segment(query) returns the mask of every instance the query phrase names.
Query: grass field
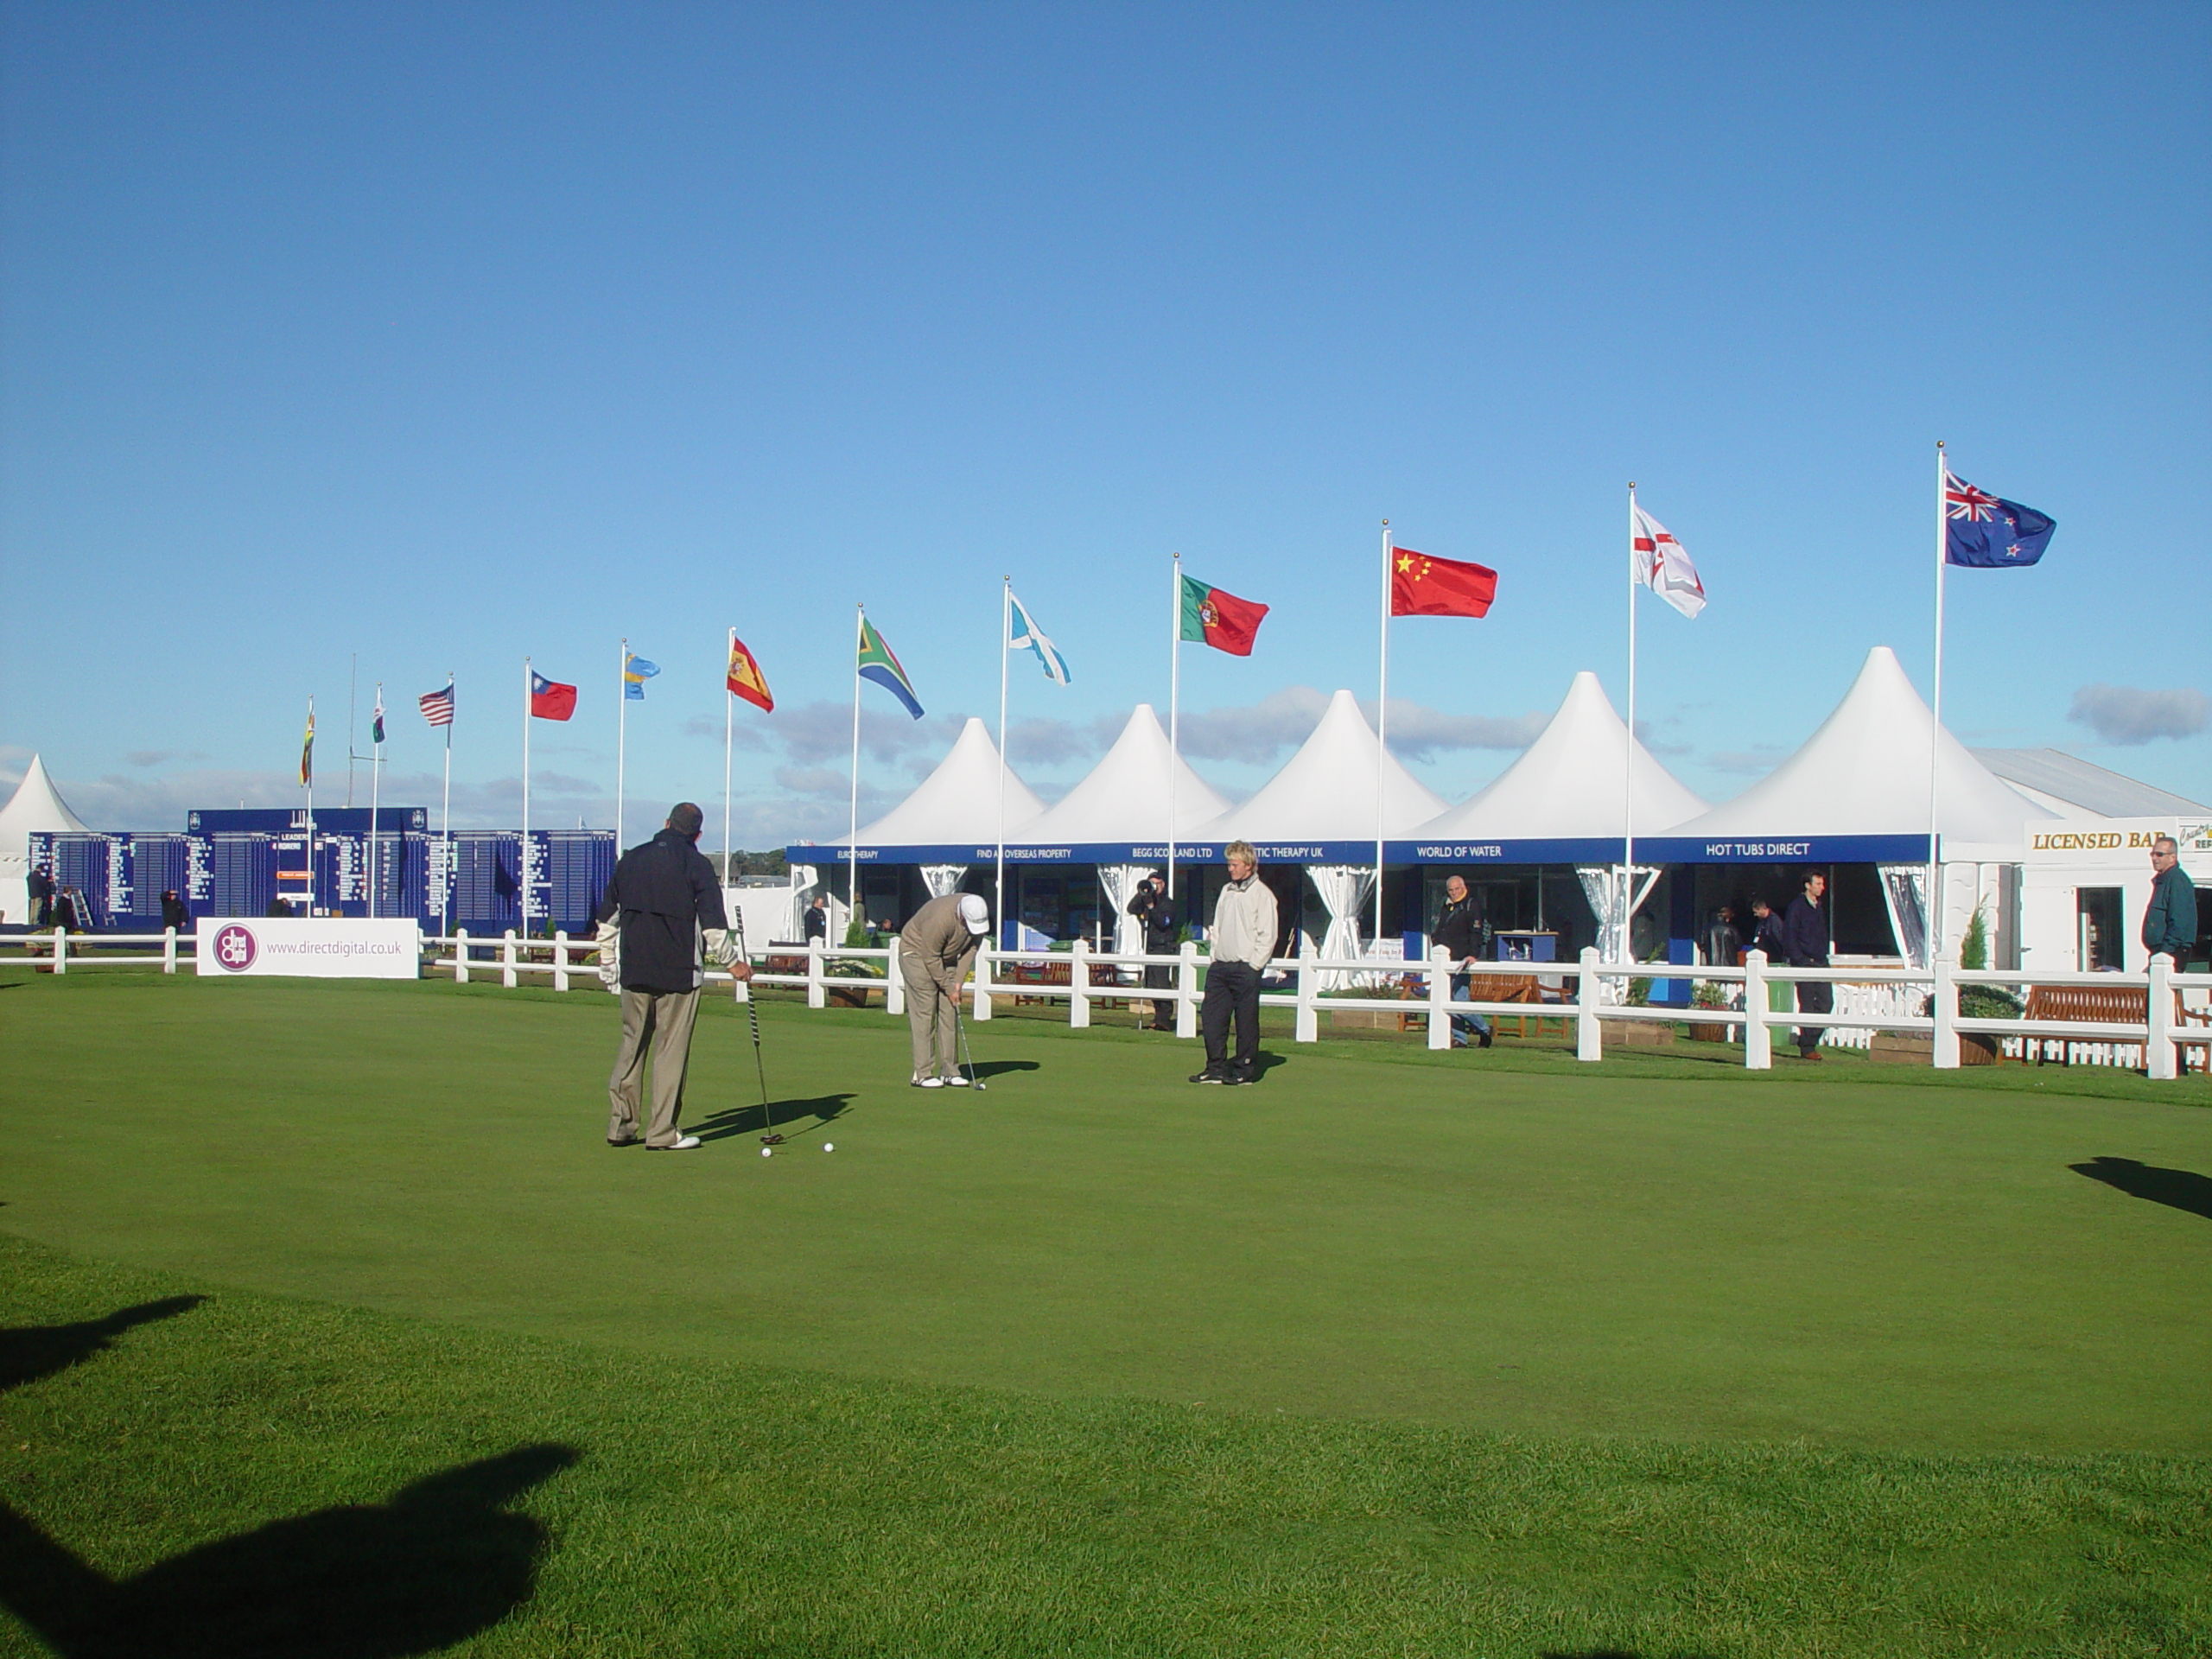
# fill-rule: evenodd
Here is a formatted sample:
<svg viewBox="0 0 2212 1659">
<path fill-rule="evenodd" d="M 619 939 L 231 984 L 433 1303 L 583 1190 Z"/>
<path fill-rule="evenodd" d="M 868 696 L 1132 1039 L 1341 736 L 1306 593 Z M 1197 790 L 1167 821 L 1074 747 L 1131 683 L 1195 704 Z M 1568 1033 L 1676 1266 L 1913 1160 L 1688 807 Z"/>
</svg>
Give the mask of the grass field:
<svg viewBox="0 0 2212 1659">
<path fill-rule="evenodd" d="M 987 1096 L 906 1090 L 903 1030 L 880 1014 L 764 1009 L 776 1115 L 792 1143 L 761 1160 L 744 1019 L 724 1004 L 702 1015 L 690 1117 L 709 1147 L 677 1157 L 604 1147 L 607 999 L 471 987 L 211 983 L 115 974 L 0 985 L 10 1141 L 0 1178 L 5 1350 L 6 1597 L 68 1652 L 252 1651 L 248 1634 L 188 1643 L 257 1574 L 264 1621 L 323 1618 L 381 1640 L 350 1648 L 291 1625 L 266 1651 L 575 1653 L 2200 1653 L 2211 1651 L 2212 1180 L 2212 1090 L 2083 1070 L 1929 1075 L 1850 1063 L 1752 1077 L 1718 1058 L 1640 1057 L 1589 1069 L 1543 1050 L 1442 1055 L 1383 1042 L 1270 1043 L 1282 1060 L 1251 1090 L 1191 1089 L 1192 1048 L 1167 1039 L 1001 1020 L 975 1031 Z M 316 1598 L 265 1592 L 341 1556 L 390 1560 Z M 203 1294 L 124 1329 L 118 1309 Z"/>
</svg>

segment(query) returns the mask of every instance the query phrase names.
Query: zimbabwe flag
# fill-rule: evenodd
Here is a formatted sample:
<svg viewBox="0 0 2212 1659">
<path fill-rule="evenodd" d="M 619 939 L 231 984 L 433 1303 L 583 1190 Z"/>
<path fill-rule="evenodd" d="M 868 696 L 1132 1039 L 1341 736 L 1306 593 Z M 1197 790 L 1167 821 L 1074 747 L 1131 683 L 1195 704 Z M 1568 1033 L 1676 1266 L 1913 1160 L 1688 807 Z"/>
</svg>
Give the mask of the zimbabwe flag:
<svg viewBox="0 0 2212 1659">
<path fill-rule="evenodd" d="M 726 687 L 728 693 L 739 696 L 767 712 L 772 712 L 774 705 L 772 695 L 755 658 L 733 632 L 729 639 L 729 657 L 726 677 Z"/>
<path fill-rule="evenodd" d="M 1253 650 L 1257 630 L 1269 607 L 1242 599 L 1186 575 L 1182 576 L 1180 639 L 1205 644 L 1238 656 L 1249 656 Z"/>
<path fill-rule="evenodd" d="M 1475 563 L 1435 558 L 1403 548 L 1392 550 L 1390 574 L 1390 614 L 1394 616 L 1424 615 L 1484 617 L 1494 601 L 1497 579 L 1496 571 Z"/>
</svg>

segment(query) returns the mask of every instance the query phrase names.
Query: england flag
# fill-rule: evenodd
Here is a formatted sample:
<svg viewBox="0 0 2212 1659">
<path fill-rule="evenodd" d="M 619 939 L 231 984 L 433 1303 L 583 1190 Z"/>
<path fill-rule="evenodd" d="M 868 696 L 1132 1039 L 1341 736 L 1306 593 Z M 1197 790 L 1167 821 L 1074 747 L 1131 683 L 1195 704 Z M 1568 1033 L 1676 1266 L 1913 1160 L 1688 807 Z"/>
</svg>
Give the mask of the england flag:
<svg viewBox="0 0 2212 1659">
<path fill-rule="evenodd" d="M 1706 594 L 1694 563 L 1676 539 L 1639 506 L 1633 509 L 1632 557 L 1634 578 L 1686 617 L 1695 618 L 1706 605 Z"/>
</svg>

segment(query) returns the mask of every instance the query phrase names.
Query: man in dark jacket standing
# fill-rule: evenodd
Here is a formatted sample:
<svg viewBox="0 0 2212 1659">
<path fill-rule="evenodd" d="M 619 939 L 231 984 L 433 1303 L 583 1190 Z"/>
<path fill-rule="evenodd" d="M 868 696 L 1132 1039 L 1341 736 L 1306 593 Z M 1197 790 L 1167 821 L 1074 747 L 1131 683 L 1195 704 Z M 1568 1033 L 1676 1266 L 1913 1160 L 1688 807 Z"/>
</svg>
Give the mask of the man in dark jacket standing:
<svg viewBox="0 0 2212 1659">
<path fill-rule="evenodd" d="M 1176 950 L 1178 927 L 1164 877 L 1154 874 L 1141 881 L 1127 909 L 1142 925 L 1142 951 L 1148 956 L 1169 955 Z M 1151 1029 L 1165 1032 L 1174 1031 L 1174 1002 L 1169 999 L 1153 1000 Z M 1174 969 L 1162 966 L 1144 969 L 1144 985 L 1148 989 L 1164 989 L 1173 985 Z"/>
<path fill-rule="evenodd" d="M 1783 921 L 1782 941 L 1789 967 L 1827 967 L 1829 961 L 1829 938 L 1821 903 L 1826 887 L 1825 876 L 1815 873 L 1807 878 L 1802 893 L 1792 901 Z M 1833 986 L 1827 982 L 1799 982 L 1796 988 L 1799 1012 L 1825 1015 L 1833 1010 Z M 1796 1041 L 1802 1060 L 1815 1060 L 1824 1028 L 1814 1027 L 1797 1028 Z"/>
<path fill-rule="evenodd" d="M 35 868 L 27 881 L 27 890 L 33 925 L 43 928 L 52 925 L 54 893 L 54 886 L 48 866 L 41 865 Z"/>
<path fill-rule="evenodd" d="M 175 929 L 181 933 L 191 931 L 192 925 L 188 907 L 175 890 L 164 890 L 161 899 L 163 929 Z"/>
<path fill-rule="evenodd" d="M 2142 925 L 2141 939 L 2150 955 L 2168 954 L 2177 970 L 2183 969 L 2193 951 L 2199 925 L 2194 883 L 2179 864 L 2177 842 L 2174 837 L 2162 835 L 2155 840 L 2150 859 L 2156 875 Z"/>
<path fill-rule="evenodd" d="M 1452 975 L 1450 990 L 1453 1001 L 1473 1001 L 1472 974 L 1465 970 L 1466 965 L 1481 958 L 1485 927 L 1478 903 L 1460 875 L 1448 877 L 1445 889 L 1446 901 L 1430 932 L 1433 946 L 1445 950 L 1452 961 L 1461 965 L 1463 970 Z M 1465 1046 L 1471 1038 L 1487 1049 L 1494 1039 L 1489 1021 L 1477 1013 L 1451 1014 L 1455 1046 Z"/>
<path fill-rule="evenodd" d="M 662 832 L 622 855 L 597 912 L 601 981 L 621 996 L 621 1042 L 610 1080 L 609 1145 L 621 1147 L 638 1143 L 640 1100 L 650 1042 L 653 1111 L 643 1139 L 648 1150 L 696 1149 L 700 1140 L 678 1130 L 689 1050 L 707 957 L 726 964 L 738 981 L 752 977 L 750 963 L 735 959 L 720 884 L 710 862 L 696 848 L 704 818 L 700 807 L 687 801 L 674 807 Z"/>
<path fill-rule="evenodd" d="M 827 946 L 829 928 L 828 894 L 826 891 L 817 893 L 804 912 L 803 918 L 803 935 L 805 942 L 821 938 Z"/>
</svg>

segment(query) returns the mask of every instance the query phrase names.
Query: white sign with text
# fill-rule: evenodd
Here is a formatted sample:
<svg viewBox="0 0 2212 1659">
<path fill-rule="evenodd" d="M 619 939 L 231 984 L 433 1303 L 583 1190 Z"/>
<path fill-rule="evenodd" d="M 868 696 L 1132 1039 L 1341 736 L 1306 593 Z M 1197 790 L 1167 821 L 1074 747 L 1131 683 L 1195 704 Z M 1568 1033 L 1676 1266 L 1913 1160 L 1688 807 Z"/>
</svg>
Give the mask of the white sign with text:
<svg viewBox="0 0 2212 1659">
<path fill-rule="evenodd" d="M 415 979 L 419 976 L 420 938 L 418 924 L 413 919 L 319 918 L 232 918 L 203 917 L 197 919 L 195 933 L 196 969 L 200 976 L 269 976 Z"/>
</svg>

